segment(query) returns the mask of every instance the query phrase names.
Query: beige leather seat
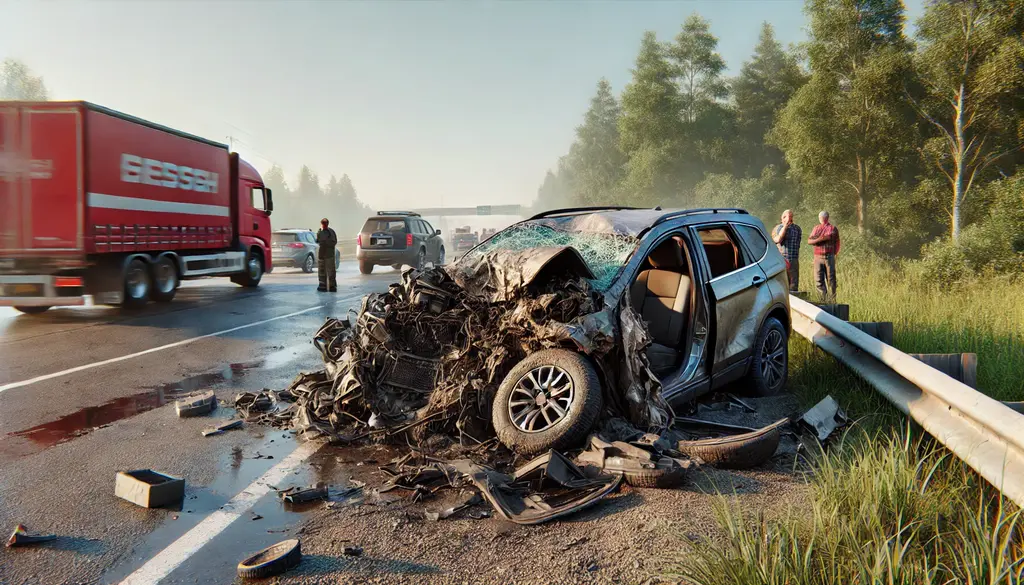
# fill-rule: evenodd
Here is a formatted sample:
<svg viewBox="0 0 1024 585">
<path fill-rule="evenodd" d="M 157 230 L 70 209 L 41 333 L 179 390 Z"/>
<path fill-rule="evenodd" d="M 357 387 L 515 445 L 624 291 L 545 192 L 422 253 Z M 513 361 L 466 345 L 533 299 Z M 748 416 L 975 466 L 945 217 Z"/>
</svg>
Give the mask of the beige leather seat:
<svg viewBox="0 0 1024 585">
<path fill-rule="evenodd" d="M 653 268 L 640 272 L 630 291 L 632 305 L 646 323 L 654 343 L 647 351 L 653 372 L 659 375 L 670 373 L 679 363 L 679 347 L 684 337 L 688 315 L 691 282 L 687 274 L 687 265 L 682 256 L 682 248 L 675 240 L 669 239 L 650 252 L 649 262 Z"/>
</svg>

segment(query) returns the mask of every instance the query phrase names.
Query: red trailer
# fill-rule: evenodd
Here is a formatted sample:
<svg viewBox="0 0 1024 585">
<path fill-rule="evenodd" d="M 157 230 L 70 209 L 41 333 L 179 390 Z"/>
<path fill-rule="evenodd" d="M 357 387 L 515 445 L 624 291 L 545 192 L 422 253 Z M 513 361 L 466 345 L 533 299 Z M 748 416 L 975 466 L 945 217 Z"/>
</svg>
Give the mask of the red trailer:
<svg viewBox="0 0 1024 585">
<path fill-rule="evenodd" d="M 0 306 L 13 306 L 27 313 L 41 312 L 52 306 L 95 303 L 138 306 L 150 300 L 170 302 L 183 278 L 227 275 L 237 284 L 254 288 L 273 265 L 270 251 L 272 196 L 257 171 L 224 145 L 85 102 L 0 102 Z"/>
</svg>

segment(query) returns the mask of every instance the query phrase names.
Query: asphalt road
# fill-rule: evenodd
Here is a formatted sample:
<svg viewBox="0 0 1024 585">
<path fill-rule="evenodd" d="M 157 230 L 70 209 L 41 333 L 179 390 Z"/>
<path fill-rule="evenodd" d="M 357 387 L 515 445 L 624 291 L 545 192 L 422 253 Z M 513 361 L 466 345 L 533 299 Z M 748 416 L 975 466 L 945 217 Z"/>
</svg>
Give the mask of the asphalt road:
<svg viewBox="0 0 1024 585">
<path fill-rule="evenodd" d="M 138 568 L 296 449 L 297 443 L 283 432 L 254 427 L 205 438 L 200 431 L 212 425 L 210 417 L 178 419 L 173 404 L 175 395 L 212 387 L 221 400 L 231 401 L 237 391 L 284 387 L 300 371 L 321 368 L 321 358 L 311 344 L 311 336 L 327 317 L 339 316 L 356 307 L 364 293 L 385 289 L 399 274 L 386 269 L 369 276 L 360 276 L 354 264 L 345 263 L 339 273 L 339 291 L 333 294 L 316 292 L 316 276 L 285 270 L 268 275 L 258 289 L 243 289 L 222 278 L 187 282 L 171 304 L 152 304 L 132 315 L 108 307 L 55 309 L 33 317 L 4 308 L 0 314 L 0 530 L 9 531 L 20 522 L 33 532 L 59 534 L 57 542 L 29 548 L 0 548 L 0 584 L 114 583 Z M 222 572 L 210 573 L 210 562 L 195 554 L 162 582 L 178 582 L 178 574 L 188 576 L 184 582 L 224 583 L 233 581 L 234 566 L 243 554 L 265 546 L 294 524 L 300 514 L 278 513 L 279 504 L 257 524 L 246 519 L 220 533 L 206 552 L 226 560 Z M 153 469 L 186 479 L 186 499 L 181 511 L 141 508 L 112 496 L 117 470 Z M 222 405 L 212 416 L 226 421 L 235 411 Z"/>
<path fill-rule="evenodd" d="M 400 274 L 386 269 L 362 277 L 353 263 L 344 263 L 337 294 L 317 293 L 315 276 L 287 270 L 268 275 L 257 290 L 242 289 L 221 278 L 187 283 L 173 302 L 129 314 L 110 308 L 60 309 L 32 317 L 0 309 L 0 531 L 22 522 L 30 532 L 58 535 L 56 542 L 0 550 L 0 585 L 236 583 L 236 563 L 255 551 L 289 537 L 302 539 L 303 563 L 271 583 L 298 584 L 331 583 L 658 583 L 674 552 L 685 549 L 685 543 L 715 536 L 714 504 L 725 491 L 758 510 L 793 502 L 804 488 L 783 459 L 749 473 L 702 469 L 682 489 L 658 490 L 625 488 L 592 509 L 557 522 L 527 528 L 480 516 L 488 507 L 436 523 L 424 514 L 456 505 L 470 495 L 449 490 L 426 502 L 412 502 L 406 493 L 376 492 L 385 478 L 377 467 L 403 452 L 385 446 L 348 448 L 296 442 L 287 432 L 251 425 L 206 438 L 200 432 L 235 415 L 231 403 L 236 392 L 285 387 L 298 372 L 320 369 L 323 364 L 310 339 L 325 319 L 357 308 L 363 294 L 386 289 Z M 185 499 L 179 509 L 145 509 L 113 496 L 116 472 L 148 468 L 186 479 Z M 273 489 L 327 482 L 338 490 L 365 482 L 362 496 L 300 506 L 282 504 Z M 199 389 L 213 389 L 224 404 L 209 417 L 178 419 L 174 398 Z M 757 423 L 766 424 L 782 416 L 792 404 L 774 397 L 758 404 Z M 344 554 L 349 546 L 362 547 L 361 557 Z"/>
</svg>

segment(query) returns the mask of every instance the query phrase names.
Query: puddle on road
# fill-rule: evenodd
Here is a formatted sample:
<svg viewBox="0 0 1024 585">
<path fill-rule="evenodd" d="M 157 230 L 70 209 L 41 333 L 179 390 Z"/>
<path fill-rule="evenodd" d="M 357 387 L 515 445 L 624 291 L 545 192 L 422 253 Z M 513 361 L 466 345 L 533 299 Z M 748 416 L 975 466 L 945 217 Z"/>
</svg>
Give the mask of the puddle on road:
<svg viewBox="0 0 1024 585">
<path fill-rule="evenodd" d="M 85 435 L 94 430 L 165 405 L 193 392 L 206 389 L 214 389 L 227 383 L 242 379 L 250 370 L 274 370 L 297 360 L 313 349 L 311 343 L 274 349 L 261 360 L 232 364 L 220 371 L 210 372 L 188 377 L 172 383 L 151 387 L 148 391 L 112 400 L 97 406 L 91 406 L 55 420 L 27 429 L 10 433 L 0 439 L 0 463 L 35 453 Z"/>
</svg>

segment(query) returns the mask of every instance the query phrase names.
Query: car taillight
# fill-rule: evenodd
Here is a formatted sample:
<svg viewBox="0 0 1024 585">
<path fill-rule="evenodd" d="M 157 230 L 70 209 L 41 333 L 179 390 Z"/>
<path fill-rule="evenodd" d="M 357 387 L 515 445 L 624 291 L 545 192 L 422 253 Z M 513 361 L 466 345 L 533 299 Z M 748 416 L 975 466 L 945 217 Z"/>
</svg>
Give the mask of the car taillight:
<svg viewBox="0 0 1024 585">
<path fill-rule="evenodd" d="M 361 247 L 362 245 L 361 238 L 361 234 L 358 234 L 357 237 L 357 246 Z"/>
<path fill-rule="evenodd" d="M 406 246 L 408 247 L 413 245 L 413 236 L 411 233 L 407 233 L 406 238 Z"/>
<path fill-rule="evenodd" d="M 304 247 L 303 243 L 298 242 L 294 242 L 289 244 L 290 249 L 291 248 L 300 249 Z"/>
<path fill-rule="evenodd" d="M 83 286 L 83 279 L 80 277 L 55 277 L 54 282 L 54 286 L 59 288 L 62 287 L 79 287 Z"/>
</svg>

